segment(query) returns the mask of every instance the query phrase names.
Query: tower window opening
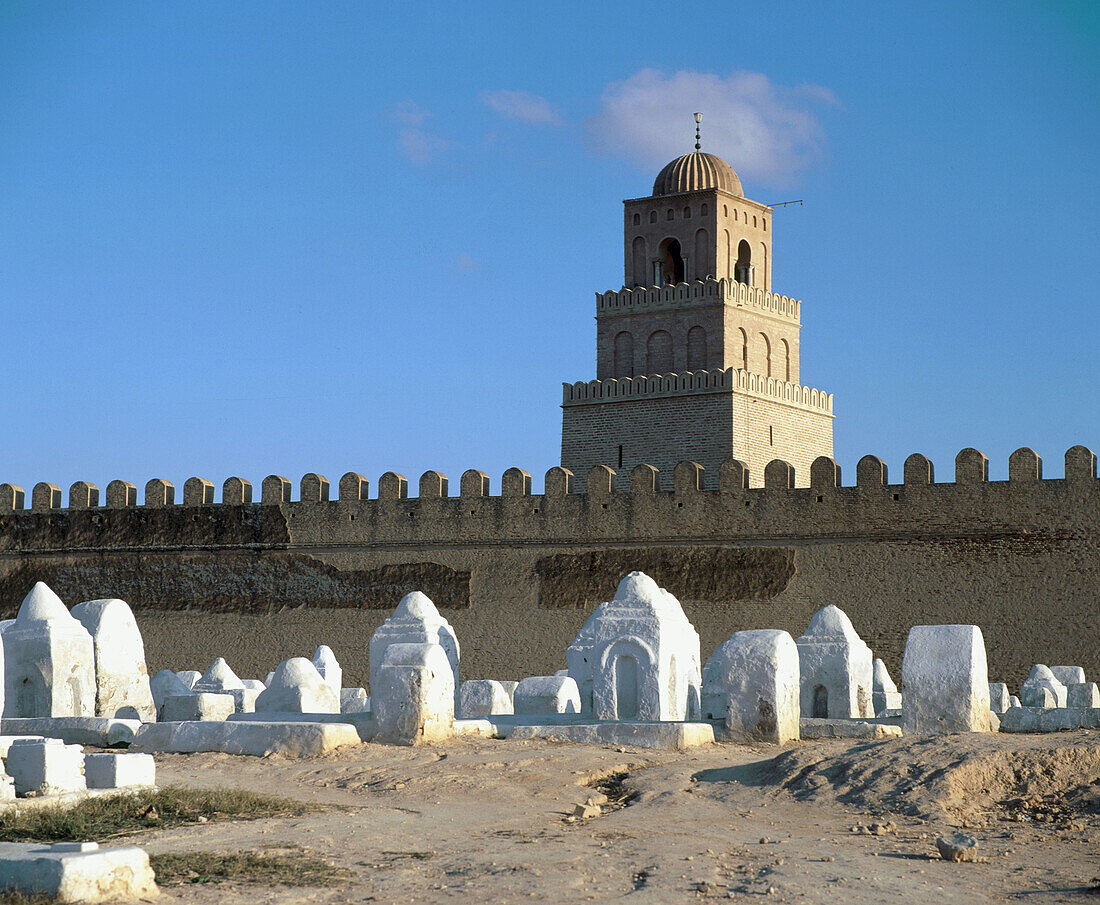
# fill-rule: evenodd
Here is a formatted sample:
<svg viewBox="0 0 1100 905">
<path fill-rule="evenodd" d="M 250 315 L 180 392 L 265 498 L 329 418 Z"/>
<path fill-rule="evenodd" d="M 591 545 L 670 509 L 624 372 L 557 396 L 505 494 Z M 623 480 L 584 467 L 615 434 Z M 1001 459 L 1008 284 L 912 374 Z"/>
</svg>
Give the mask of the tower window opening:
<svg viewBox="0 0 1100 905">
<path fill-rule="evenodd" d="M 618 467 L 621 469 L 623 466 L 623 445 L 618 445 Z"/>
<path fill-rule="evenodd" d="M 683 216 L 684 219 L 690 219 L 692 215 L 690 206 L 684 207 Z"/>
<path fill-rule="evenodd" d="M 753 224 L 754 228 L 757 227 L 757 218 L 755 215 L 753 218 Z"/>
<path fill-rule="evenodd" d="M 769 445 L 774 446 L 774 426 L 769 425 Z"/>
<path fill-rule="evenodd" d="M 764 231 L 767 231 L 767 222 L 766 218 L 762 218 L 762 226 Z"/>
<path fill-rule="evenodd" d="M 685 270 L 681 247 L 678 239 L 666 239 L 660 246 L 661 258 L 658 263 L 661 267 L 662 280 L 657 281 L 658 285 L 663 283 L 674 284 L 684 282 Z"/>
<path fill-rule="evenodd" d="M 739 213 L 735 208 L 734 213 L 734 218 L 735 222 L 739 222 Z"/>
<path fill-rule="evenodd" d="M 636 212 L 633 216 L 633 225 L 640 225 L 640 214 Z"/>
<path fill-rule="evenodd" d="M 737 262 L 735 266 L 735 281 L 751 286 L 751 248 L 749 244 L 746 240 L 741 240 L 738 245 L 738 249 Z"/>
<path fill-rule="evenodd" d="M 657 215 L 656 211 L 651 211 L 649 219 L 650 223 L 657 223 Z"/>
<path fill-rule="evenodd" d="M 723 207 L 723 216 L 728 218 L 729 214 L 728 207 L 729 206 L 725 205 Z"/>
<path fill-rule="evenodd" d="M 706 203 L 702 203 L 700 212 L 701 216 L 706 216 L 708 213 L 708 206 Z"/>
<path fill-rule="evenodd" d="M 670 208 L 667 212 L 666 216 L 666 220 L 671 221 L 674 219 L 674 211 Z"/>
<path fill-rule="evenodd" d="M 687 371 L 696 371 L 707 370 L 707 339 L 705 329 L 697 325 L 688 330 L 687 341 Z"/>
<path fill-rule="evenodd" d="M 613 358 L 614 375 L 616 379 L 628 379 L 634 377 L 634 346 L 632 333 L 623 330 L 615 336 Z"/>
<path fill-rule="evenodd" d="M 646 373 L 651 375 L 672 373 L 674 365 L 673 358 L 672 336 L 667 331 L 659 330 L 652 333 L 647 342 Z"/>
</svg>

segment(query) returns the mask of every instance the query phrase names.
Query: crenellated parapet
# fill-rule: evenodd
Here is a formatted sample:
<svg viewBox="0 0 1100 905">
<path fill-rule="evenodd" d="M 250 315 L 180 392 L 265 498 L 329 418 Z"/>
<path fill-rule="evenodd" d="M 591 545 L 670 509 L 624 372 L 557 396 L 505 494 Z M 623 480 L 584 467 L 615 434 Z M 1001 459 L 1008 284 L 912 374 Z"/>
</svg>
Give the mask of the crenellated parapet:
<svg viewBox="0 0 1100 905">
<path fill-rule="evenodd" d="M 563 384 L 563 406 L 580 405 L 622 400 L 704 394 L 735 391 L 832 416 L 833 410 L 833 395 L 824 391 L 736 368 L 688 372 L 681 374 L 647 375 L 631 378 L 611 378 Z"/>
<path fill-rule="evenodd" d="M 936 482 L 932 461 L 917 452 L 905 459 L 901 483 L 890 483 L 886 463 L 874 455 L 864 456 L 857 464 L 854 484 L 843 484 L 840 465 L 830 457 L 818 457 L 810 466 L 809 487 L 797 486 L 794 466 L 775 458 L 764 468 L 763 487 L 750 488 L 748 466 L 734 458 L 726 461 L 714 475 L 695 462 L 680 462 L 668 477 L 649 464 L 637 465 L 630 473 L 629 490 L 615 491 L 615 469 L 601 464 L 588 471 L 585 492 L 576 492 L 573 473 L 557 465 L 545 473 L 543 494 L 532 494 L 532 476 L 521 468 L 510 468 L 501 476 L 499 494 L 492 494 L 492 479 L 483 471 L 471 468 L 460 477 L 457 495 L 451 495 L 449 477 L 436 470 L 426 471 L 416 483 L 417 497 L 409 497 L 410 481 L 403 475 L 390 471 L 379 477 L 376 496 L 370 497 L 368 479 L 350 471 L 338 481 L 338 498 L 330 498 L 330 482 L 322 475 L 310 472 L 301 479 L 296 500 L 291 480 L 276 474 L 263 478 L 259 502 L 253 500 L 252 484 L 244 478 L 230 477 L 222 484 L 222 499 L 215 503 L 213 482 L 197 477 L 186 479 L 182 501 L 176 499 L 173 483 L 159 478 L 146 482 L 143 504 L 138 505 L 135 484 L 112 480 L 102 506 L 97 486 L 80 480 L 70 487 L 67 507 L 63 505 L 61 488 L 44 481 L 34 486 L 28 511 L 24 489 L 8 483 L 0 484 L 0 514 L 62 510 L 183 509 L 206 507 L 383 505 L 418 500 L 422 502 L 494 498 L 517 499 L 603 498 L 655 494 L 720 496 L 734 494 L 763 500 L 774 493 L 802 497 L 838 492 L 856 492 L 895 490 L 922 489 L 947 494 L 979 487 L 1092 486 L 1097 483 L 1097 457 L 1090 448 L 1075 445 L 1065 453 L 1065 478 L 1043 478 L 1042 460 L 1031 448 L 1023 447 L 1010 454 L 1008 481 L 988 481 L 988 458 L 974 448 L 963 449 L 954 460 L 954 482 Z"/>
<path fill-rule="evenodd" d="M 800 301 L 726 278 L 709 279 L 671 285 L 625 288 L 596 294 L 596 317 L 606 317 L 664 310 L 689 308 L 693 305 L 711 305 L 720 303 L 734 307 L 748 309 L 795 324 L 800 324 Z"/>
</svg>

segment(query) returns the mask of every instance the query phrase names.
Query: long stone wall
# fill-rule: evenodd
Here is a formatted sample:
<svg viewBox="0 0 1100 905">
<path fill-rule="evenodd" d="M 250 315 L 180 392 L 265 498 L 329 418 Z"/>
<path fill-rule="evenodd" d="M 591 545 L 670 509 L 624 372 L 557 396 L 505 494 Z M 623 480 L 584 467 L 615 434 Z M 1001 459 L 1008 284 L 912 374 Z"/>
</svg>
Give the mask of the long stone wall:
<svg viewBox="0 0 1100 905">
<path fill-rule="evenodd" d="M 339 482 L 341 499 L 329 499 L 329 482 L 315 474 L 302 480 L 304 500 L 290 501 L 290 481 L 275 475 L 264 480 L 261 503 L 252 503 L 251 484 L 233 477 L 222 488 L 229 503 L 214 503 L 211 482 L 192 479 L 180 505 L 168 481 L 149 481 L 143 506 L 123 481 L 100 507 L 98 489 L 79 481 L 70 491 L 70 508 L 61 508 L 61 491 L 48 484 L 36 486 L 29 511 L 22 490 L 0 484 L 0 617 L 10 618 L 34 580 L 45 580 L 69 603 L 115 595 L 130 602 L 144 631 L 150 668 L 205 668 L 215 656 L 225 656 L 241 676 L 262 677 L 282 659 L 329 643 L 345 667 L 346 682 L 366 684 L 368 638 L 405 592 L 418 587 L 434 599 L 459 632 L 464 677 L 518 678 L 564 667 L 564 650 L 597 603 L 608 598 L 623 572 L 640 567 L 678 596 L 702 637 L 704 658 L 736 629 L 778 627 L 799 635 L 818 608 L 837 603 L 897 675 L 908 628 L 921 623 L 977 623 L 987 638 L 991 678 L 1019 684 L 1033 662 L 1082 665 L 1090 676 L 1100 675 L 1097 617 L 1100 598 L 1100 490 L 1094 454 L 1079 446 L 1067 452 L 1065 479 L 1041 479 L 1041 461 L 1028 449 L 1010 459 L 1010 481 L 989 482 L 986 458 L 974 449 L 958 454 L 955 483 L 935 483 L 930 461 L 910 456 L 901 483 L 889 484 L 884 464 L 869 456 L 859 462 L 856 486 L 843 486 L 837 464 L 823 457 L 812 465 L 809 488 L 795 489 L 793 470 L 781 461 L 767 465 L 764 488 L 749 490 L 746 469 L 735 460 L 722 464 L 716 481 L 688 462 L 676 467 L 671 490 L 660 491 L 652 469 L 635 468 L 629 492 L 612 492 L 612 471 L 600 465 L 589 473 L 587 493 L 576 493 L 565 469 L 550 469 L 544 494 L 532 495 L 530 476 L 516 468 L 504 474 L 500 496 L 488 496 L 488 476 L 472 470 L 461 477 L 458 497 L 435 471 L 421 477 L 419 498 L 408 498 L 408 481 L 390 472 L 379 481 L 379 498 L 367 498 L 367 480 L 351 473 Z"/>
</svg>

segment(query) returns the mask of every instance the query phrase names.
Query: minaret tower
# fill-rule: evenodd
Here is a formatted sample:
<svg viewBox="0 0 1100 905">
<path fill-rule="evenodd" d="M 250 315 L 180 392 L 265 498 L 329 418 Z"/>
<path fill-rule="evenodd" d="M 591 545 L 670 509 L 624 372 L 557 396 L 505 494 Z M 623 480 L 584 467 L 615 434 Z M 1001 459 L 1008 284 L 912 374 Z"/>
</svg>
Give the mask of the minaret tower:
<svg viewBox="0 0 1100 905">
<path fill-rule="evenodd" d="M 616 471 L 616 489 L 628 489 L 630 469 L 643 462 L 659 468 L 661 489 L 671 489 L 672 470 L 679 461 L 692 460 L 704 466 L 707 486 L 715 487 L 720 463 L 734 457 L 748 466 L 751 486 L 762 486 L 765 464 L 779 458 L 794 466 L 797 485 L 809 484 L 809 466 L 815 457 L 832 454 L 832 394 L 800 385 L 799 346 L 801 303 L 772 291 L 772 208 L 746 198 L 738 175 L 723 159 L 702 151 L 697 113 L 695 151 L 673 160 L 658 173 L 650 196 L 624 201 L 624 287 L 596 295 L 597 351 L 596 380 L 564 385 L 562 461 L 583 488 L 589 468 L 603 463 Z"/>
</svg>

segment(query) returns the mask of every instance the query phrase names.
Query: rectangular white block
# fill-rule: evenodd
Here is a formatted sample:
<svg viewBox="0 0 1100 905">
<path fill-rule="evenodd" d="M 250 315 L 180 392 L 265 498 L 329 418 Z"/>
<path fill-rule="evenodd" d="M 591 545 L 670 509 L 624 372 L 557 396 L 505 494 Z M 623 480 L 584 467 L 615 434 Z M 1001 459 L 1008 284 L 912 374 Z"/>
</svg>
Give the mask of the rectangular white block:
<svg viewBox="0 0 1100 905">
<path fill-rule="evenodd" d="M 140 729 L 131 747 L 131 751 L 178 753 L 219 752 L 238 755 L 263 756 L 278 754 L 290 757 L 309 757 L 322 755 L 340 746 L 360 744 L 360 737 L 355 727 L 346 723 L 270 723 L 243 720 L 224 722 L 198 721 L 146 724 Z"/>
<path fill-rule="evenodd" d="M 19 843 L 0 843 L 0 888 L 16 891 L 27 896 L 45 895 L 63 902 L 102 903 L 157 896 L 158 890 L 146 851 L 134 846 L 100 849 L 96 843 L 65 843 L 50 845 Z"/>
<path fill-rule="evenodd" d="M 912 626 L 908 635 L 902 666 L 902 729 L 905 734 L 935 734 L 959 732 L 990 731 L 990 693 L 984 640 L 979 627 L 971 625 Z"/>
<path fill-rule="evenodd" d="M 16 793 L 21 796 L 30 793 L 45 795 L 84 791 L 86 787 L 84 775 L 83 752 L 79 745 L 68 745 L 57 739 L 17 740 L 10 745 L 5 764 L 7 772 L 14 781 Z"/>
<path fill-rule="evenodd" d="M 201 721 L 223 721 L 238 710 L 235 699 L 232 694 L 208 693 L 198 693 L 186 695 L 173 695 L 166 698 L 162 706 L 162 722 Z"/>
<path fill-rule="evenodd" d="M 150 754 L 130 753 L 98 753 L 85 755 L 84 760 L 86 786 L 90 789 L 119 789 L 150 788 L 155 786 L 156 769 L 154 758 Z"/>
</svg>

